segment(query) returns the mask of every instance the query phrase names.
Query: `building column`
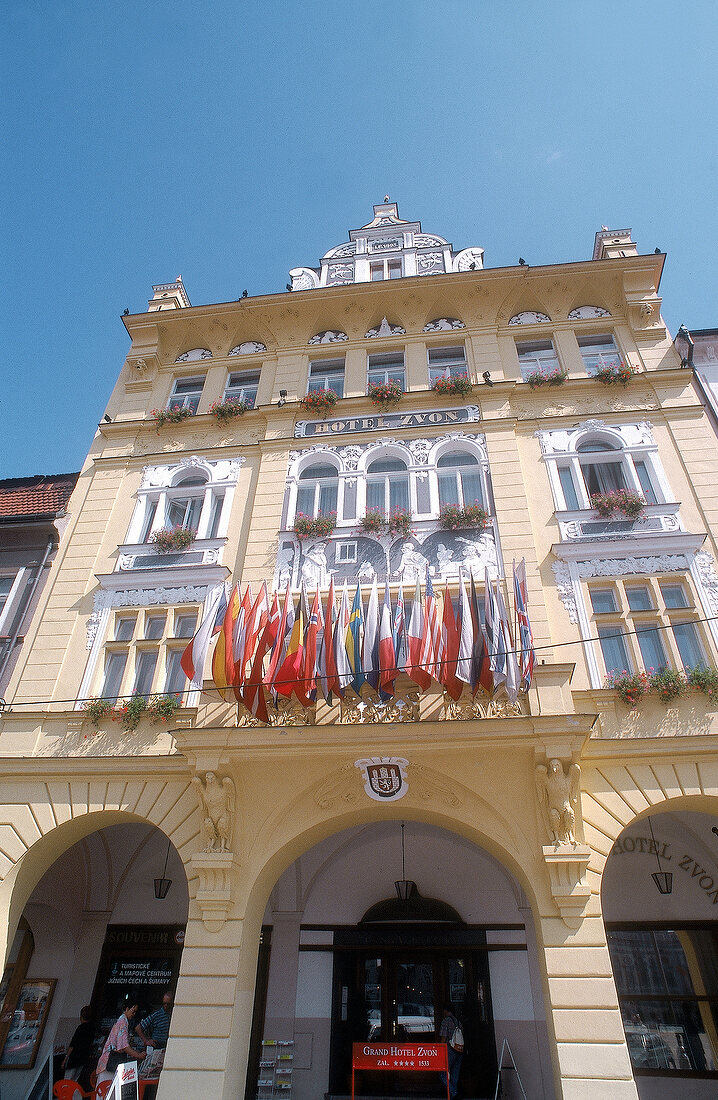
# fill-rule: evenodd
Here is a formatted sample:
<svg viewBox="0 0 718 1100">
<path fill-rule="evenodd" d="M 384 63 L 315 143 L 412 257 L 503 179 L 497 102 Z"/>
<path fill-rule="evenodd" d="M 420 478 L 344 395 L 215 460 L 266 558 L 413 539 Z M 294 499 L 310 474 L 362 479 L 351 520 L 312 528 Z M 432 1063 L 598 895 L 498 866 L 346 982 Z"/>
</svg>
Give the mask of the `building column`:
<svg viewBox="0 0 718 1100">
<path fill-rule="evenodd" d="M 158 1089 L 157 1100 L 173 1100 L 180 1097 L 196 1097 L 205 1100 L 233 1100 L 244 1093 L 253 1009 L 261 919 L 227 919 L 217 931 L 208 929 L 201 917 L 191 914 L 195 903 L 191 901 L 191 912 L 188 922 L 164 1066 Z"/>
<path fill-rule="evenodd" d="M 536 922 L 539 954 L 545 974 L 548 993 L 547 1014 L 552 1022 L 555 1041 L 555 1059 L 559 1081 L 558 1097 L 565 1100 L 638 1100 L 626 1043 L 598 895 L 591 898 L 587 915 L 582 918 L 572 918 L 569 924 L 556 915 L 544 915 Z"/>
</svg>

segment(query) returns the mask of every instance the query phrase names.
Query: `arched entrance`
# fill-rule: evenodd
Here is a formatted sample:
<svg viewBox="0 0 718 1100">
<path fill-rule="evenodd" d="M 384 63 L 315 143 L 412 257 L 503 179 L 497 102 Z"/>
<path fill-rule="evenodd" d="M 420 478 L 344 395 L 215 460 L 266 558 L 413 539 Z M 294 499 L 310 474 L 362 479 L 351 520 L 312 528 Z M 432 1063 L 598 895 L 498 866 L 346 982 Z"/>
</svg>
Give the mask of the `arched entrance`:
<svg viewBox="0 0 718 1100">
<path fill-rule="evenodd" d="M 97 827 L 73 843 L 73 831 L 67 828 L 68 846 L 63 846 L 63 825 L 51 839 L 59 853 L 34 885 L 19 884 L 28 894 L 11 948 L 3 980 L 0 1037 L 3 1100 L 25 1100 L 36 1077 L 43 1072 L 53 1052 L 64 1049 L 78 1024 L 81 1008 L 89 1004 L 96 1037 L 91 1059 L 95 1062 L 107 1032 L 121 1011 L 129 989 L 137 991 L 148 1011 L 160 1006 L 164 988 L 174 988 L 178 976 L 189 903 L 187 880 L 182 860 L 166 834 L 149 822 L 126 819 L 101 827 L 107 816 L 96 814 Z M 48 1068 L 55 1078 L 62 1076 L 60 1055 Z M 83 825 L 93 824 L 88 816 Z"/>
<path fill-rule="evenodd" d="M 704 1100 L 715 1095 L 718 1084 L 718 849 L 718 817 L 683 807 L 677 802 L 632 822 L 615 841 L 603 873 L 602 904 L 608 944 L 634 1077 L 641 1100 Z"/>
<path fill-rule="evenodd" d="M 311 1100 L 320 1094 L 343 1098 L 350 1092 L 351 1043 L 370 1040 L 436 1041 L 444 1004 L 449 1002 L 464 1026 L 466 1046 L 461 1078 L 462 1096 L 479 1100 L 495 1095 L 497 1051 L 507 1038 L 529 1095 L 545 1100 L 554 1096 L 540 976 L 530 906 L 518 882 L 496 859 L 459 835 L 426 823 L 407 821 L 404 828 L 405 858 L 402 868 L 402 822 L 394 821 L 354 826 L 317 843 L 288 867 L 275 884 L 265 913 L 246 1097 L 273 1095 L 271 1089 L 291 1082 L 292 1100 Z M 357 1089 L 364 1096 L 441 1095 L 441 1084 L 427 1075 L 363 1075 Z M 282 1076 L 281 1056 L 292 1075 Z"/>
</svg>

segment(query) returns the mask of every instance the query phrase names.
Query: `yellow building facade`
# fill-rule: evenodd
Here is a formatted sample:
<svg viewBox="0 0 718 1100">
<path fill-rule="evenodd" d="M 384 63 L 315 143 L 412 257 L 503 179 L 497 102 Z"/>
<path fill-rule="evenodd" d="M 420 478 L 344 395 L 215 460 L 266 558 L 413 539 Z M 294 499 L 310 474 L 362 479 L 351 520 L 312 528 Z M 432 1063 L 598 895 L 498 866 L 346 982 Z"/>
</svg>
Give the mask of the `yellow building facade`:
<svg viewBox="0 0 718 1100">
<path fill-rule="evenodd" d="M 113 1022 L 134 972 L 150 992 L 169 985 L 177 992 L 158 1099 L 292 1096 L 292 1100 L 349 1095 L 351 1042 L 429 1039 L 450 1001 L 467 1033 L 459 1090 L 465 1098 L 494 1097 L 500 1062 L 508 1094 L 567 1100 L 708 1098 L 718 1078 L 718 866 L 712 826 L 718 804 L 718 759 L 712 678 L 718 644 L 717 459 L 714 433 L 662 319 L 659 286 L 664 256 L 640 255 L 629 231 L 600 231 L 592 259 L 541 267 L 484 268 L 482 248 L 461 249 L 405 220 L 388 199 L 316 268 L 293 268 L 291 292 L 192 307 L 181 280 L 157 287 L 146 312 L 125 317 L 131 346 L 69 505 L 70 521 L 0 716 L 0 937 L 6 957 L 2 1096 L 23 1098 L 54 1045 L 67 1043 L 82 1005 L 91 1002 L 98 1027 Z M 410 600 L 417 577 L 458 594 L 460 576 L 496 580 L 511 605 L 511 565 L 525 558 L 536 663 L 530 688 L 511 703 L 502 692 L 453 700 L 399 678 L 396 699 L 383 704 L 374 693 L 309 707 L 288 701 L 265 725 L 213 690 L 208 661 L 202 689 L 185 681 L 179 656 L 228 578 L 283 591 L 386 583 Z M 132 696 L 182 693 L 182 705 L 163 723 L 145 711 L 131 733 L 109 715 L 89 715 L 85 700 Z M 605 685 L 607 672 L 704 669 L 663 703 L 660 677 L 634 707 Z M 412 533 L 397 537 L 360 530 L 367 510 L 396 507 L 412 513 Z M 483 531 L 443 529 L 441 511 L 477 500 L 489 515 Z M 33 1032 L 22 1006 L 34 982 L 54 982 L 43 1034 Z M 594 499 L 615 491 L 640 499 L 639 515 L 597 513 Z M 337 512 L 333 531 L 299 540 L 295 517 Z M 191 545 L 162 555 L 152 535 L 175 525 L 195 532 Z M 405 1096 L 408 1077 L 360 1080 L 362 1095 Z M 395 380 L 405 393 L 396 406 L 376 407 L 367 386 Z M 332 391 L 339 399 L 324 417 L 299 405 L 305 394 Z M 390 798 L 372 786 L 373 766 L 390 766 L 398 780 Z M 469 394 L 446 395 L 431 384 L 467 374 Z M 210 408 L 234 398 L 249 407 L 224 421 Z M 410 1087 L 434 1097 L 442 1088 L 426 1074 Z M 165 898 L 155 896 L 154 879 L 173 880 Z M 395 896 L 395 882 L 410 883 L 408 902 Z M 181 406 L 183 419 L 152 415 Z"/>
</svg>

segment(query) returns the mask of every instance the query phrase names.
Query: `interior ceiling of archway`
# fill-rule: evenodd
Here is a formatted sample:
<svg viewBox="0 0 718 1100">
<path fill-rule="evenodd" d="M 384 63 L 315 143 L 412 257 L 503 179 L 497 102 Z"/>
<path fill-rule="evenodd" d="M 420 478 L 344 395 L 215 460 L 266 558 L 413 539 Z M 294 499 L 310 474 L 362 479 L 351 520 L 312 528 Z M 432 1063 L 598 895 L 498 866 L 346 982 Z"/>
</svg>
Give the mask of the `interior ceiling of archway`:
<svg viewBox="0 0 718 1100">
<path fill-rule="evenodd" d="M 356 925 L 370 906 L 395 894 L 394 882 L 402 877 L 400 821 L 391 821 L 358 826 L 332 835 L 306 851 L 280 877 L 272 891 L 264 920 L 271 924 L 273 915 L 282 912 L 302 913 L 302 923 Z M 457 834 L 425 823 L 405 822 L 405 878 L 415 881 L 422 896 L 438 899 L 452 905 L 466 923 L 520 923 L 525 919 L 528 903 L 520 886 L 510 873 L 488 853 Z"/>
<path fill-rule="evenodd" d="M 154 901 L 153 879 L 162 875 L 168 842 L 166 835 L 154 826 L 135 822 L 128 822 L 99 829 L 85 837 L 62 854 L 48 870 L 36 886 L 28 903 L 58 904 L 58 899 L 64 898 L 68 905 L 77 905 L 81 911 L 115 914 L 120 906 L 124 915 L 129 907 L 125 903 L 129 895 L 139 901 L 147 892 Z M 166 876 L 172 879 L 175 893 L 162 913 L 154 913 L 153 920 L 172 920 L 177 918 L 168 916 L 168 909 L 177 910 L 177 900 L 182 899 L 185 921 L 188 902 L 187 880 L 182 862 L 175 848 L 170 845 Z M 147 922 L 147 914 L 136 916 L 136 923 Z"/>
<path fill-rule="evenodd" d="M 718 827 L 718 818 L 701 812 L 670 810 L 650 814 L 653 837 L 648 816 L 632 822 L 621 834 L 606 862 L 601 889 L 603 914 L 606 921 L 701 920 L 718 920 L 718 904 L 711 895 L 711 889 L 718 889 L 718 836 L 712 833 L 712 826 Z M 661 863 L 661 870 L 674 873 L 671 895 L 660 895 L 651 877 L 658 868 L 658 862 L 652 844 L 654 840 Z"/>
</svg>

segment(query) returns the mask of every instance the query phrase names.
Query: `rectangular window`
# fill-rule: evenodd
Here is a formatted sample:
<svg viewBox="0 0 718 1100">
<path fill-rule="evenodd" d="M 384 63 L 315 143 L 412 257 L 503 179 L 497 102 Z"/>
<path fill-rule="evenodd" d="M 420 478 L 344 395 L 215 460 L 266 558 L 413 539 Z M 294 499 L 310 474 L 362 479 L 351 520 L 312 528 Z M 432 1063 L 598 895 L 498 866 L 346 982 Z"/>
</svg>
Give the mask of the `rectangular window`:
<svg viewBox="0 0 718 1100">
<path fill-rule="evenodd" d="M 395 352 L 382 354 L 368 355 L 368 385 L 381 385 L 396 381 L 404 391 L 405 389 L 405 373 L 403 352 Z"/>
<path fill-rule="evenodd" d="M 156 640 L 162 638 L 164 631 L 166 615 L 147 615 L 145 622 L 145 640 Z"/>
<path fill-rule="evenodd" d="M 0 612 L 2 611 L 6 603 L 14 582 L 15 578 L 14 576 L 4 576 L 0 578 Z"/>
<path fill-rule="evenodd" d="M 667 660 L 661 637 L 661 631 L 656 627 L 638 628 L 636 636 L 645 670 L 661 671 L 667 667 Z"/>
<path fill-rule="evenodd" d="M 523 380 L 537 371 L 552 374 L 560 369 L 559 361 L 553 343 L 549 341 L 541 341 L 521 342 L 517 343 L 517 349 Z"/>
<path fill-rule="evenodd" d="M 677 583 L 660 583 L 660 589 L 665 605 L 667 609 L 680 609 L 690 607 L 683 584 Z"/>
<path fill-rule="evenodd" d="M 308 392 L 316 392 L 326 390 L 331 390 L 341 399 L 344 394 L 344 372 L 345 366 L 344 359 L 310 361 Z"/>
<path fill-rule="evenodd" d="M 614 613 L 618 610 L 616 598 L 616 594 L 613 588 L 590 588 L 590 595 L 593 611 L 598 614 Z"/>
<path fill-rule="evenodd" d="M 113 700 L 119 696 L 127 660 L 127 650 L 107 653 L 105 661 L 104 680 L 101 695 L 105 698 Z"/>
<path fill-rule="evenodd" d="M 634 460 L 634 466 L 642 492 L 647 504 L 653 504 L 657 503 L 656 495 L 649 474 L 646 462 L 640 459 Z"/>
<path fill-rule="evenodd" d="M 167 653 L 164 688 L 163 689 L 165 694 L 172 694 L 179 695 L 184 691 L 186 684 L 186 677 L 181 665 L 182 649 L 170 649 Z"/>
<path fill-rule="evenodd" d="M 654 610 L 650 593 L 648 587 L 644 585 L 640 586 L 630 586 L 626 585 L 626 594 L 630 610 L 636 612 Z"/>
<path fill-rule="evenodd" d="M 197 617 L 195 613 L 190 614 L 178 613 L 175 614 L 174 629 L 174 637 L 179 638 L 192 638 L 196 630 Z"/>
<path fill-rule="evenodd" d="M 597 628 L 601 648 L 605 667 L 607 675 L 612 672 L 631 671 L 632 668 L 621 626 L 611 626 L 605 625 Z"/>
<path fill-rule="evenodd" d="M 209 539 L 216 538 L 218 533 L 220 520 L 224 501 L 224 491 L 217 491 L 212 493 L 212 499 L 210 517 L 208 528 L 205 537 Z"/>
<path fill-rule="evenodd" d="M 357 544 L 354 540 L 350 542 L 340 542 L 336 544 L 336 549 L 335 554 L 337 563 L 356 563 L 357 559 Z"/>
<path fill-rule="evenodd" d="M 621 364 L 620 355 L 611 334 L 579 336 L 578 343 L 586 371 L 589 376 L 593 376 L 597 371 L 606 367 L 618 368 Z"/>
<path fill-rule="evenodd" d="M 376 260 L 371 262 L 370 267 L 370 277 L 371 281 L 382 281 L 388 279 L 400 278 L 402 275 L 402 261 L 399 259 L 391 260 Z"/>
<path fill-rule="evenodd" d="M 136 616 L 117 616 L 115 623 L 115 630 L 114 641 L 130 641 L 133 635 L 136 621 Z"/>
<path fill-rule="evenodd" d="M 572 471 L 568 466 L 559 466 L 558 471 L 559 479 L 564 497 L 565 506 L 567 510 L 578 510 L 580 506 Z"/>
<path fill-rule="evenodd" d="M 260 374 L 259 370 L 230 373 L 224 393 L 224 401 L 232 400 L 243 401 L 250 409 L 255 407 Z"/>
<path fill-rule="evenodd" d="M 688 670 L 698 667 L 706 667 L 705 655 L 699 638 L 697 625 L 689 620 L 681 622 L 672 622 L 672 628 L 673 634 L 683 667 Z"/>
<path fill-rule="evenodd" d="M 158 653 L 157 649 L 138 651 L 136 658 L 135 679 L 133 689 L 135 693 L 145 696 L 151 692 L 155 671 L 157 665 Z"/>
<path fill-rule="evenodd" d="M 192 414 L 196 414 L 204 384 L 205 376 L 196 376 L 198 377 L 176 379 L 173 388 L 167 407 L 171 409 L 188 408 Z"/>
<path fill-rule="evenodd" d="M 444 378 L 464 376 L 468 378 L 468 371 L 464 346 L 446 347 L 432 348 L 428 350 L 429 381 L 430 385 L 440 378 Z"/>
</svg>

